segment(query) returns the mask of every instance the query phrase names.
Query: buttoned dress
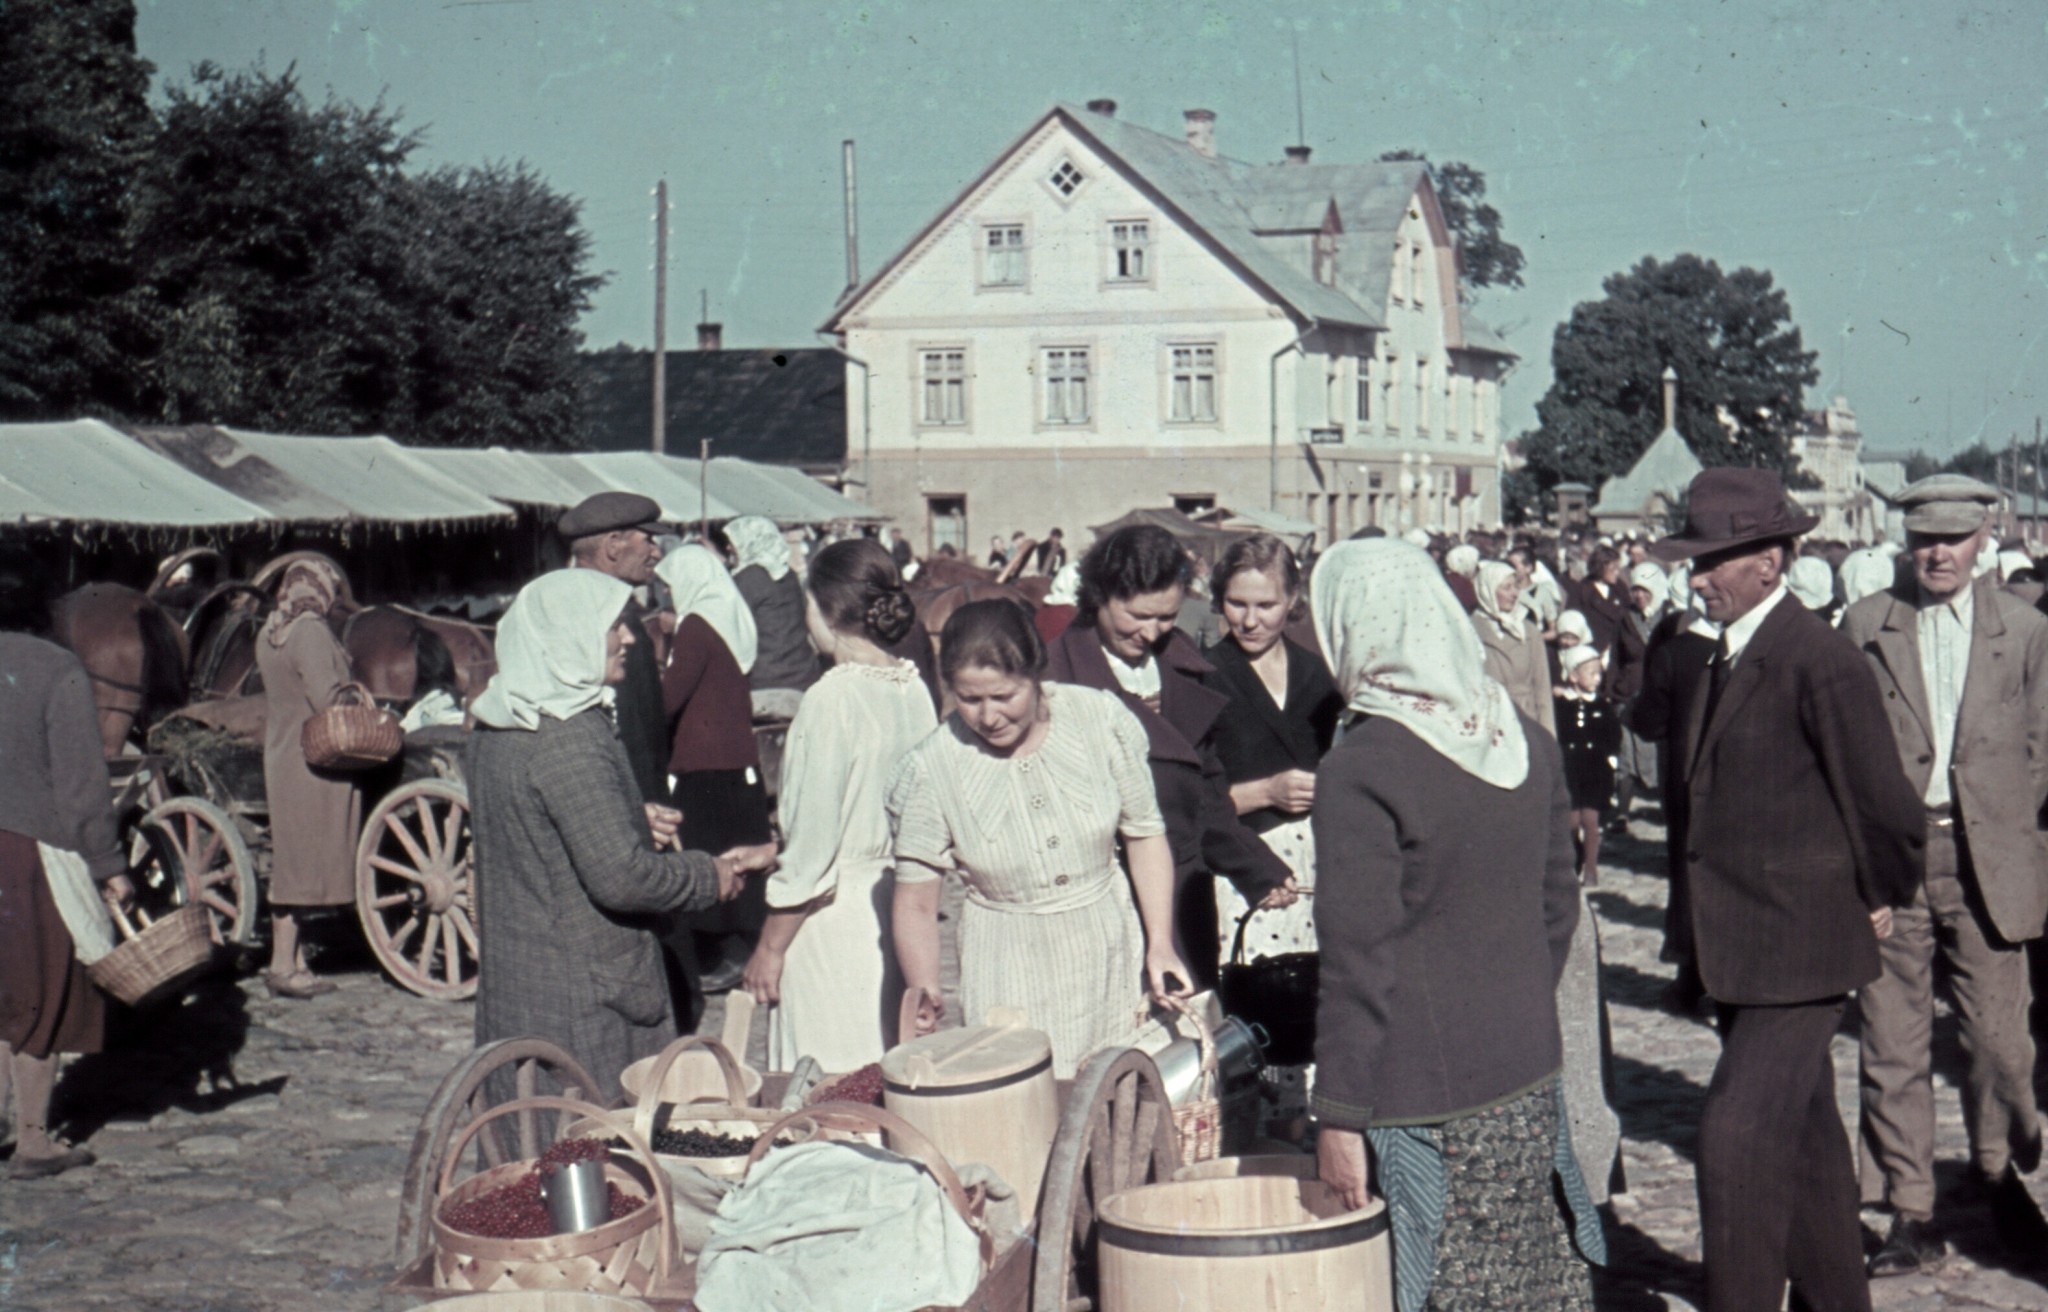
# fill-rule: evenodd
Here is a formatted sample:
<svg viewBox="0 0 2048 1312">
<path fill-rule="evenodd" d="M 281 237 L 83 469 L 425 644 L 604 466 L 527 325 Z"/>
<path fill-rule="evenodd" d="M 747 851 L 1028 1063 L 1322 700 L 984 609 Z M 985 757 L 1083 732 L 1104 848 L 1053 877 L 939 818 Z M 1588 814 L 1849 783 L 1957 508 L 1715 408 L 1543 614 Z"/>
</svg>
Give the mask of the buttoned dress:
<svg viewBox="0 0 2048 1312">
<path fill-rule="evenodd" d="M 981 1024 L 994 1007 L 1016 1008 L 1051 1038 L 1056 1076 L 1067 1077 L 1098 1047 L 1128 1040 L 1142 1018 L 1144 941 L 1131 882 L 1119 857 L 1117 840 L 1161 836 L 1166 830 L 1154 793 L 1144 728 L 1117 697 L 1099 690 L 1049 682 L 1043 686 L 1050 723 L 1041 745 L 1029 755 L 1003 758 L 988 751 L 955 714 L 904 759 L 889 787 L 898 880 L 915 883 L 956 868 L 967 885 L 959 942 L 962 1011 L 968 1024 Z"/>
</svg>

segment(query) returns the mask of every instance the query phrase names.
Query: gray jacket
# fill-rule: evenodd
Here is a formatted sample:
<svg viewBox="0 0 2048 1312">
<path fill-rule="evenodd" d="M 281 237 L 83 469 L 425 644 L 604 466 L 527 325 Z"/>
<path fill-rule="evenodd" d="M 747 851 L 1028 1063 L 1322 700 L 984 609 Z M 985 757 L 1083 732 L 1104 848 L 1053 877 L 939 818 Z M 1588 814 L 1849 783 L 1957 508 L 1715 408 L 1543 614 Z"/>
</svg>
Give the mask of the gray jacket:
<svg viewBox="0 0 2048 1312">
<path fill-rule="evenodd" d="M 0 828 L 83 855 L 94 877 L 102 882 L 125 870 L 96 709 L 87 672 L 76 656 L 56 644 L 20 633 L 0 633 Z"/>
<path fill-rule="evenodd" d="M 635 1060 L 657 1052 L 677 1034 L 654 919 L 659 912 L 700 910 L 716 902 L 717 879 L 712 857 L 699 852 L 655 851 L 628 759 L 604 713 L 593 708 L 565 721 L 545 717 L 536 731 L 478 728 L 469 745 L 466 770 L 472 810 L 480 969 L 475 1026 L 476 1043 L 527 1036 L 547 1038 L 576 1056 L 600 1084 L 603 1097 L 617 1098 L 619 1071 Z"/>
</svg>

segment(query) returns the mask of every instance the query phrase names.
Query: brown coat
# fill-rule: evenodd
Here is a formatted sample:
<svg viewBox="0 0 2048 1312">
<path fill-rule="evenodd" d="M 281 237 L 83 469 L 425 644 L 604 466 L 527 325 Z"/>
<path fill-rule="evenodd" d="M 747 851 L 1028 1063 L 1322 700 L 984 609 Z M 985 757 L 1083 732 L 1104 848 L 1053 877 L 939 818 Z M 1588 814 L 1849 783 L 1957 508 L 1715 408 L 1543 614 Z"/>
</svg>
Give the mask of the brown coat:
<svg viewBox="0 0 2048 1312">
<path fill-rule="evenodd" d="M 2048 800 L 2048 621 L 2021 600 L 1994 587 L 1988 579 L 1976 582 L 1969 658 L 1951 755 L 1951 790 L 1981 897 L 2000 936 L 2010 944 L 2040 937 L 2048 914 L 2048 837 L 2041 828 L 2041 809 Z M 1908 583 L 1861 600 L 1846 612 L 1841 630 L 1872 662 L 1905 773 L 1916 793 L 1924 797 L 1932 766 L 1931 718 L 1919 653 L 1914 583 Z"/>
<path fill-rule="evenodd" d="M 1835 997 L 1878 978 L 1879 956 L 1870 911 L 1910 903 L 1923 878 L 1925 810 L 1902 771 L 1875 678 L 1852 643 L 1789 597 L 1768 614 L 1739 657 L 1710 720 L 1704 690 L 1695 697 L 1671 761 L 1685 776 L 1690 818 L 1685 855 L 1697 961 L 1710 996 L 1733 1005 L 1786 1005 Z"/>
<path fill-rule="evenodd" d="M 265 633 L 257 636 L 257 663 L 266 694 L 264 773 L 273 849 L 268 900 L 279 906 L 322 906 L 350 904 L 354 897 L 354 851 L 360 825 L 360 796 L 352 780 L 344 775 L 316 772 L 307 764 L 300 743 L 305 721 L 332 705 L 337 690 L 352 678 L 347 653 L 320 617 L 302 614 L 285 628 L 282 644 L 273 644 Z"/>
</svg>

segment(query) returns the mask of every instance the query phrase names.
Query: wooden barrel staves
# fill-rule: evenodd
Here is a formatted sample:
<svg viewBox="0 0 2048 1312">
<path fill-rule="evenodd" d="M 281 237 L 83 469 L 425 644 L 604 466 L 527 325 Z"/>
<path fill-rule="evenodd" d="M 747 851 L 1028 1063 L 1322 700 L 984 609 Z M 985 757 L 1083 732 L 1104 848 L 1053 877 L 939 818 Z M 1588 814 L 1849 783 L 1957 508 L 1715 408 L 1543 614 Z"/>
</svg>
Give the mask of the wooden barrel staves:
<svg viewBox="0 0 2048 1312">
<path fill-rule="evenodd" d="M 1383 1199 L 1351 1212 L 1316 1176 L 1316 1160 L 1308 1155 L 1217 1159 L 1181 1169 L 1173 1182 L 1143 1186 L 1113 1195 L 1102 1204 L 1097 1229 L 1102 1312 L 1175 1312 L 1190 1307 L 1229 1308 L 1241 1312 L 1333 1312 L 1337 1309 L 1389 1312 L 1393 1307 L 1389 1222 Z"/>
<path fill-rule="evenodd" d="M 886 1110 L 915 1127 L 951 1161 L 980 1163 L 991 1168 L 1016 1191 L 1023 1216 L 1034 1215 L 1060 1113 L 1049 1037 L 1042 1031 L 1013 1023 L 945 1031 L 909 1041 L 889 1051 L 881 1062 Z M 886 1141 L 892 1150 L 905 1151 L 892 1134 Z"/>
</svg>

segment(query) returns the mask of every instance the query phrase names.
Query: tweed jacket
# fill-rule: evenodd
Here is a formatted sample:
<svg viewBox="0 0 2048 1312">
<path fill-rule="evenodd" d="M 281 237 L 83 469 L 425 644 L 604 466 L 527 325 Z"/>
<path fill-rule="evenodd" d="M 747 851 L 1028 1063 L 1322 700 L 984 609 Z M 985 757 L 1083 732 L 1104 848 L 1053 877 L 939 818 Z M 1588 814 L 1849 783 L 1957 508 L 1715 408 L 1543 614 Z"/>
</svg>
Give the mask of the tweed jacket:
<svg viewBox="0 0 2048 1312">
<path fill-rule="evenodd" d="M 480 966 L 475 1025 L 476 1043 L 531 1035 L 554 1041 L 582 1061 L 607 1098 L 619 1096 L 618 1072 L 633 1061 L 658 1051 L 677 1034 L 654 918 L 658 912 L 703 910 L 716 902 L 717 876 L 710 855 L 654 849 L 626 754 L 603 711 L 592 708 L 565 721 L 545 717 L 534 731 L 477 728 L 468 747 L 466 771 L 471 796 Z"/>
<path fill-rule="evenodd" d="M 1155 712 L 1120 686 L 1108 666 L 1109 658 L 1093 625 L 1073 625 L 1049 649 L 1047 678 L 1107 691 L 1122 700 L 1147 728 L 1148 758 L 1180 881 L 1200 870 L 1228 879 L 1250 901 L 1258 901 L 1267 890 L 1290 877 L 1289 868 L 1238 818 L 1229 798 L 1226 776 L 1214 746 L 1214 730 L 1230 699 L 1204 682 L 1215 672 L 1184 634 L 1174 629 L 1158 659 L 1161 677 L 1160 711 Z"/>
<path fill-rule="evenodd" d="M 1910 904 L 1924 876 L 1925 810 L 1901 768 L 1874 676 L 1851 642 L 1791 598 L 1770 611 L 1743 650 L 1709 719 L 1705 688 L 1693 697 L 1671 760 L 1684 774 L 1689 816 L 1685 854 L 1696 958 L 1709 995 L 1728 1005 L 1780 1005 L 1809 1002 L 1848 993 L 1880 975 L 1878 945 L 1868 914 L 1878 907 Z"/>
<path fill-rule="evenodd" d="M 2048 798 L 2048 620 L 2022 600 L 1981 579 L 1974 584 L 1973 622 L 1963 695 L 1955 726 L 1950 777 L 1958 824 L 1963 827 L 1979 894 L 2000 936 L 2011 944 L 2039 937 L 2048 918 L 2048 836 L 2043 833 L 2041 811 Z M 1917 795 L 1924 796 L 1932 766 L 1931 718 L 1919 653 L 1915 583 L 1909 582 L 1861 600 L 1846 612 L 1841 630 L 1866 654 L 1876 675 L 1903 768 Z"/>
</svg>

